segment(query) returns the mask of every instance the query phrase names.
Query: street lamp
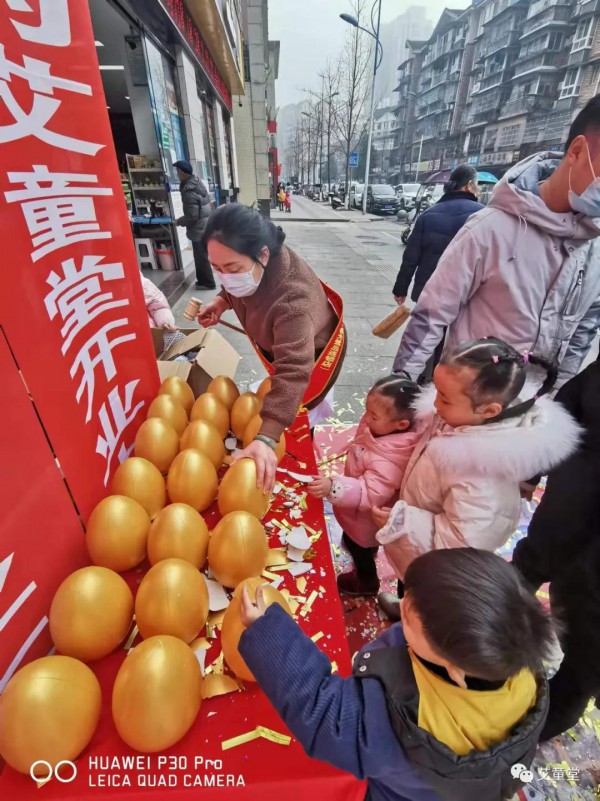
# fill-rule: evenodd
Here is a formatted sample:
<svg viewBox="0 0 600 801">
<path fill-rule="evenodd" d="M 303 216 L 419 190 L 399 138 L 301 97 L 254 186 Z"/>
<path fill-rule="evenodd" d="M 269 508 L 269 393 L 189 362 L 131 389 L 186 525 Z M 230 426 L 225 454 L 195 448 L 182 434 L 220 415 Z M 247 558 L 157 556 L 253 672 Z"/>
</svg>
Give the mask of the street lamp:
<svg viewBox="0 0 600 801">
<path fill-rule="evenodd" d="M 328 192 L 332 191 L 331 190 L 331 178 L 330 173 L 331 151 L 330 144 L 331 146 L 331 102 L 333 98 L 339 95 L 339 92 L 336 91 L 329 95 L 328 100 L 328 118 L 327 141 L 327 168 L 328 188 Z"/>
<path fill-rule="evenodd" d="M 377 71 L 382 62 L 383 54 L 383 48 L 379 39 L 380 31 L 381 8 L 382 0 L 375 0 L 371 14 L 371 20 L 373 20 L 373 12 L 375 8 L 375 3 L 378 3 L 377 20 L 377 24 L 373 31 L 360 26 L 357 18 L 348 14 L 340 14 L 340 18 L 344 21 L 373 37 L 375 42 L 371 96 L 369 126 L 365 170 L 365 185 L 362 197 L 362 215 L 366 214 L 367 191 L 369 183 L 370 161 L 374 120 L 375 94 L 375 84 Z"/>
</svg>

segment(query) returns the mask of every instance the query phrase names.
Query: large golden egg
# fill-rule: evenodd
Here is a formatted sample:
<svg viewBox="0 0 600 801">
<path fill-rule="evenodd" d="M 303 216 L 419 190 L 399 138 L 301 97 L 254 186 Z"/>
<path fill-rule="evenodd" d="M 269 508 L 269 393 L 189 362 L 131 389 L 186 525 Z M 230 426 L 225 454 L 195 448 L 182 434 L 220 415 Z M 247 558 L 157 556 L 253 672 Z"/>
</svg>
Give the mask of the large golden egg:
<svg viewBox="0 0 600 801">
<path fill-rule="evenodd" d="M 262 402 L 253 392 L 248 392 L 241 395 L 234 404 L 231 414 L 231 430 L 238 440 L 242 440 L 247 426 L 251 419 L 260 412 L 262 406 Z"/>
<path fill-rule="evenodd" d="M 123 572 L 133 568 L 140 564 L 146 556 L 147 540 L 151 522 L 147 511 L 138 501 L 123 495 L 111 495 L 99 502 L 91 514 L 86 527 L 86 545 L 93 564 L 118 572 Z"/>
<path fill-rule="evenodd" d="M 258 389 L 256 394 L 259 399 L 264 400 L 265 396 L 271 391 L 272 385 L 272 380 L 269 376 L 268 378 L 264 379 L 260 385 Z"/>
<path fill-rule="evenodd" d="M 179 437 L 176 431 L 166 420 L 157 417 L 147 419 L 139 428 L 135 440 L 135 456 L 144 458 L 152 463 L 162 474 L 166 474 L 179 451 Z"/>
<path fill-rule="evenodd" d="M 243 447 L 246 448 L 252 443 L 262 427 L 262 417 L 257 413 L 249 422 L 246 428 L 243 439 Z M 279 464 L 285 455 L 286 451 L 285 434 L 283 434 L 277 443 L 275 452 Z"/>
<path fill-rule="evenodd" d="M 186 449 L 179 454 L 174 461 L 169 471 L 167 482 L 169 497 L 172 502 L 188 504 L 198 511 L 204 511 L 211 505 L 217 495 L 218 479 L 214 465 L 206 455 L 195 449 Z"/>
<path fill-rule="evenodd" d="M 245 629 L 240 617 L 242 587 L 238 585 L 231 602 L 225 613 L 222 624 L 221 644 L 225 660 L 230 668 L 239 678 L 249 681 L 255 681 L 254 677 L 241 656 L 238 649 L 240 639 Z M 291 616 L 291 611 L 285 599 L 280 592 L 270 585 L 266 585 L 262 588 L 267 607 L 276 602 Z M 265 582 L 258 578 L 250 578 L 242 583 L 248 587 L 251 600 L 255 600 L 257 587 Z"/>
<path fill-rule="evenodd" d="M 91 669 L 82 662 L 70 657 L 53 655 L 36 660 L 23 667 L 13 676 L 0 696 L 0 756 L 17 771 L 28 775 L 32 764 L 42 759 L 54 766 L 64 760 L 74 761 L 89 744 L 99 722 L 101 711 L 101 691 L 99 683 Z M 40 765 L 37 775 L 45 778 L 49 772 L 47 766 Z M 29 780 L 32 787 L 36 786 Z"/>
<path fill-rule="evenodd" d="M 209 610 L 209 598 L 205 580 L 201 573 L 190 563 L 180 559 L 170 558 L 161 561 L 149 570 L 139 586 L 135 601 L 136 621 L 143 639 L 162 634 L 176 637 L 188 643 L 194 639 L 205 625 Z"/>
<path fill-rule="evenodd" d="M 199 396 L 195 403 L 190 416 L 190 421 L 201 420 L 206 420 L 214 425 L 223 440 L 228 434 L 230 429 L 230 417 L 228 409 L 219 397 L 212 393 L 207 392 Z"/>
<path fill-rule="evenodd" d="M 258 519 L 248 512 L 238 511 L 226 515 L 218 524 L 211 535 L 208 548 L 208 559 L 211 570 L 220 583 L 227 587 L 236 587 L 243 579 L 260 574 L 266 567 L 268 552 L 268 541 L 264 528 Z"/>
<path fill-rule="evenodd" d="M 227 471 L 221 482 L 218 493 L 218 504 L 222 517 L 234 511 L 246 511 L 262 520 L 268 509 L 270 496 L 257 487 L 257 476 L 256 465 L 253 459 L 242 459 L 231 466 Z"/>
<path fill-rule="evenodd" d="M 122 462 L 114 474 L 110 487 L 111 494 L 124 495 L 135 500 L 145 508 L 152 520 L 166 504 L 166 491 L 164 478 L 158 469 L 146 459 L 138 457 L 131 457 Z"/>
<path fill-rule="evenodd" d="M 191 648 L 179 639 L 168 636 L 156 636 L 142 642 L 133 649 L 122 664 L 115 681 L 112 697 L 112 714 L 116 729 L 125 743 L 135 750 L 145 753 L 161 751 L 174 745 L 185 735 L 194 723 L 201 705 L 201 689 L 202 679 L 200 666 Z"/>
<path fill-rule="evenodd" d="M 222 466 L 226 453 L 224 442 L 214 425 L 206 420 L 199 419 L 191 422 L 186 429 L 181 440 L 181 449 L 184 450 L 190 448 L 198 450 L 205 454 L 210 460 L 217 471 Z"/>
<path fill-rule="evenodd" d="M 114 571 L 101 567 L 90 566 L 75 571 L 62 582 L 53 598 L 49 615 L 50 633 L 55 646 L 60 653 L 86 662 L 101 659 L 116 649 L 126 636 L 131 626 L 134 606 L 133 596 L 126 582 Z"/>
<path fill-rule="evenodd" d="M 155 417 L 162 418 L 174 428 L 180 438 L 188 424 L 188 415 L 183 405 L 179 401 L 169 394 L 160 394 L 154 399 L 150 405 L 147 416 L 148 419 Z"/>
<path fill-rule="evenodd" d="M 148 537 L 148 558 L 152 565 L 169 558 L 178 558 L 189 562 L 199 569 L 206 563 L 209 537 L 209 530 L 204 520 L 196 510 L 187 504 L 179 503 L 174 503 L 165 507 L 159 514 L 151 525 Z"/>
<path fill-rule="evenodd" d="M 212 380 L 207 389 L 207 392 L 216 395 L 224 404 L 230 412 L 235 402 L 239 397 L 240 393 L 238 388 L 231 378 L 224 376 L 218 376 Z"/>
<path fill-rule="evenodd" d="M 165 379 L 161 384 L 158 395 L 163 394 L 169 395 L 179 402 L 184 408 L 188 416 L 190 413 L 195 401 L 194 393 L 188 383 L 183 379 L 177 376 L 172 376 Z"/>
</svg>

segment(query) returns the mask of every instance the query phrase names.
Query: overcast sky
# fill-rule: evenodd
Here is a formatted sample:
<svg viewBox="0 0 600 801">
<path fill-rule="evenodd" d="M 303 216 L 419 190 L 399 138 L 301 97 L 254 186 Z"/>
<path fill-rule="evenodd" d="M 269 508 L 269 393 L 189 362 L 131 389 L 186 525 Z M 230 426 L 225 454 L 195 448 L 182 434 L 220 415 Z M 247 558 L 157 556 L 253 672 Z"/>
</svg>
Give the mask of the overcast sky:
<svg viewBox="0 0 600 801">
<path fill-rule="evenodd" d="M 329 58 L 335 56 L 343 46 L 345 33 L 348 25 L 338 18 L 340 13 L 352 13 L 350 0 L 269 0 L 269 39 L 280 40 L 281 46 L 279 69 L 279 78 L 276 85 L 276 99 L 279 107 L 302 100 L 303 90 L 318 88 L 319 81 L 317 75 Z M 470 1 L 446 2 L 442 0 L 427 0 L 426 4 L 415 0 L 382 0 L 382 22 L 389 22 L 410 6 L 426 5 L 430 19 L 435 23 L 445 7 L 466 8 Z"/>
</svg>

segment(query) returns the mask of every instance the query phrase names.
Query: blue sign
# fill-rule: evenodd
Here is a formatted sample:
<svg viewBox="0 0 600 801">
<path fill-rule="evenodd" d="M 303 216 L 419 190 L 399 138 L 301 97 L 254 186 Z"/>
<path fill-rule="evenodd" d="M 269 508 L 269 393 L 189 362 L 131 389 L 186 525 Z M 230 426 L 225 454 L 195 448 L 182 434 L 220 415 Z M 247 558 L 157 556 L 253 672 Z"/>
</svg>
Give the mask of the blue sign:
<svg viewBox="0 0 600 801">
<path fill-rule="evenodd" d="M 350 167 L 354 168 L 358 167 L 359 163 L 359 155 L 357 152 L 353 152 L 349 154 L 349 157 L 348 162 Z"/>
</svg>

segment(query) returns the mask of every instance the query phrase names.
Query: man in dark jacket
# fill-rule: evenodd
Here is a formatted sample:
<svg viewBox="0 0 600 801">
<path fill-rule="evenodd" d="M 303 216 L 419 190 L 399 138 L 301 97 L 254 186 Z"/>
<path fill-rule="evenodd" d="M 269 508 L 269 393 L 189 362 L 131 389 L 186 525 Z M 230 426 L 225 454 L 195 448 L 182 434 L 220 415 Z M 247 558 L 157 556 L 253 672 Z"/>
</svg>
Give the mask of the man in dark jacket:
<svg viewBox="0 0 600 801">
<path fill-rule="evenodd" d="M 575 725 L 583 713 L 591 697 L 599 698 L 600 690 L 600 360 L 562 386 L 556 397 L 585 429 L 584 438 L 578 452 L 550 473 L 544 496 L 531 521 L 527 537 L 517 544 L 512 561 L 534 589 L 549 581 L 552 606 L 566 627 L 562 644 L 565 656 L 559 670 L 550 682 L 550 711 L 541 739 L 550 739 Z"/>
<path fill-rule="evenodd" d="M 176 225 L 186 227 L 186 234 L 192 243 L 196 272 L 196 289 L 215 289 L 216 285 L 208 257 L 205 245 L 202 240 L 203 232 L 208 218 L 211 212 L 211 199 L 207 189 L 197 176 L 193 176 L 193 168 L 189 161 L 181 160 L 174 163 L 180 182 L 180 188 L 184 214 L 176 221 Z"/>
<path fill-rule="evenodd" d="M 547 684 L 541 673 L 542 660 L 549 648 L 553 625 L 534 596 L 521 586 L 516 571 L 500 557 L 488 552 L 463 548 L 432 551 L 411 562 L 405 577 L 406 594 L 401 604 L 402 624 L 396 624 L 358 654 L 350 679 L 332 675 L 330 661 L 276 602 L 267 609 L 260 588 L 252 605 L 247 588 L 242 591 L 242 621 L 247 628 L 240 639 L 239 652 L 276 709 L 308 754 L 368 781 L 367 801 L 504 801 L 533 777 L 526 768 L 531 764 L 547 710 Z"/>
</svg>

